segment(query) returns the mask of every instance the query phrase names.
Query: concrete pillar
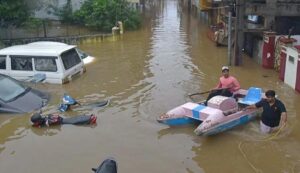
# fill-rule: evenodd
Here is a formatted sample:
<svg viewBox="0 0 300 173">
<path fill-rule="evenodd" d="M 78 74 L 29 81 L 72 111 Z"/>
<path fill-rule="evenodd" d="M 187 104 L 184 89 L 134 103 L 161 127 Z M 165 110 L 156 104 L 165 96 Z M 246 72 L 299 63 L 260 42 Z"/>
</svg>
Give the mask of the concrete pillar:
<svg viewBox="0 0 300 173">
<path fill-rule="evenodd" d="M 273 15 L 268 15 L 264 16 L 264 28 L 266 28 L 268 30 L 273 30 L 274 32 L 275 28 L 275 16 Z M 274 3 L 274 0 L 266 0 L 266 11 L 275 12 L 276 12 L 276 0 Z"/>
<path fill-rule="evenodd" d="M 241 65 L 242 65 L 242 51 L 244 44 L 244 25 L 245 7 L 245 0 L 236 0 L 236 12 L 235 29 L 235 39 L 234 44 L 235 42 L 234 51 L 234 65 L 238 66 Z"/>
<path fill-rule="evenodd" d="M 117 25 L 118 26 L 114 26 L 112 29 L 112 35 L 123 34 L 124 32 L 123 24 L 120 20 L 119 22 L 118 20 Z"/>
<path fill-rule="evenodd" d="M 263 42 L 262 59 L 262 65 L 264 68 L 268 68 L 270 69 L 274 68 L 274 63 L 275 59 L 274 55 L 275 51 L 275 38 L 276 34 L 275 32 L 271 32 L 265 31 L 264 34 L 263 38 L 264 42 Z"/>
<path fill-rule="evenodd" d="M 124 33 L 124 29 L 123 24 L 121 21 L 118 21 L 118 26 L 120 29 L 120 34 L 123 34 Z"/>
</svg>

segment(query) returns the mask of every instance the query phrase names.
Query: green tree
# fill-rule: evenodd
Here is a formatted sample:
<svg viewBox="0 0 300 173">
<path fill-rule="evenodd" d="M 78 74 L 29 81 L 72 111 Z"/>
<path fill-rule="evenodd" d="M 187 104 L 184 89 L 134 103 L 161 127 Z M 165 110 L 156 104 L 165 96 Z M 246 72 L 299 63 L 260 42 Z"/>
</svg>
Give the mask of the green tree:
<svg viewBox="0 0 300 173">
<path fill-rule="evenodd" d="M 125 0 L 86 0 L 83 4 L 80 10 L 76 11 L 74 14 L 74 21 L 77 23 L 103 31 L 111 31 L 111 28 L 115 26 L 118 21 L 122 21 L 127 29 L 137 29 L 141 22 L 140 16 L 137 11 L 130 7 L 129 3 Z"/>
<path fill-rule="evenodd" d="M 17 26 L 23 23 L 23 22 L 27 20 L 30 15 L 30 12 L 28 7 L 24 0 L 0 0 L 0 27 L 15 26 Z"/>
<path fill-rule="evenodd" d="M 71 0 L 67 0 L 66 4 L 63 7 L 59 8 L 56 7 L 52 5 L 49 6 L 49 8 L 53 10 L 53 14 L 54 14 L 59 17 L 62 22 L 67 23 L 73 23 L 73 12 Z"/>
</svg>

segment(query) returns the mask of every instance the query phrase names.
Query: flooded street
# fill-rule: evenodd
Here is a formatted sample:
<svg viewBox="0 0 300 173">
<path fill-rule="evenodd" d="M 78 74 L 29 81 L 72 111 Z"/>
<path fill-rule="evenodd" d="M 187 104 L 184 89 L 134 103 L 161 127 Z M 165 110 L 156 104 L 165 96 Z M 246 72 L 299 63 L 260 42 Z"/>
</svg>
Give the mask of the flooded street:
<svg viewBox="0 0 300 173">
<path fill-rule="evenodd" d="M 127 32 L 123 35 L 103 40 L 86 40 L 78 45 L 84 51 L 96 57 L 95 61 L 87 65 L 87 72 L 77 79 L 65 85 L 41 84 L 31 86 L 48 91 L 52 96 L 50 103 L 45 109 L 44 113 L 54 113 L 64 92 L 83 102 L 110 99 L 110 104 L 105 107 L 91 110 L 73 111 L 64 115 L 68 117 L 79 114 L 96 114 L 98 118 L 96 126 L 79 126 L 67 125 L 42 129 L 32 128 L 29 121 L 30 114 L 20 116 L 0 115 L 0 173 L 18 172 L 27 173 L 76 173 L 92 172 L 91 167 L 96 167 L 108 156 L 114 157 L 118 163 L 118 172 L 123 173 L 215 173 L 228 172 L 237 173 L 270 172 L 293 173 L 300 172 L 300 141 L 299 112 L 300 94 L 278 79 L 278 74 L 273 70 L 264 69 L 250 58 L 245 56 L 243 66 L 235 67 L 230 67 L 230 73 L 240 81 L 242 88 L 248 88 L 254 86 L 260 87 L 264 90 L 273 89 L 277 92 L 278 98 L 284 102 L 288 112 L 288 125 L 273 139 L 261 140 L 267 137 L 259 133 L 259 120 L 255 120 L 244 126 L 238 127 L 215 136 L 208 137 L 196 136 L 193 131 L 198 126 L 169 127 L 155 121 L 157 116 L 185 102 L 190 101 L 186 94 L 197 92 L 203 92 L 215 87 L 221 74 L 221 67 L 227 64 L 227 48 L 217 46 L 207 38 L 207 22 L 202 18 L 193 17 L 184 10 L 180 9 L 177 1 L 173 0 L 153 1 L 153 7 L 145 13 L 144 26 L 138 31 Z"/>
</svg>

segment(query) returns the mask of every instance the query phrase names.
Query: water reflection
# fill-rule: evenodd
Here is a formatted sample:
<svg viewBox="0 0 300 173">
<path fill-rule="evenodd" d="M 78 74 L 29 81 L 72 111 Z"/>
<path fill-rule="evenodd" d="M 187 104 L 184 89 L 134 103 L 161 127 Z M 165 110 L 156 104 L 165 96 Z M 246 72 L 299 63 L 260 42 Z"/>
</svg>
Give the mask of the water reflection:
<svg viewBox="0 0 300 173">
<path fill-rule="evenodd" d="M 153 22 L 152 36 L 150 42 L 151 46 L 148 52 L 148 57 L 150 58 L 146 66 L 149 68 L 148 76 L 145 80 L 153 86 L 144 97 L 139 109 L 140 115 L 153 121 L 160 114 L 166 111 L 165 108 L 174 106 L 181 103 L 187 91 L 188 82 L 193 77 L 191 74 L 193 64 L 191 62 L 191 58 L 189 55 L 190 48 L 187 42 L 187 35 L 180 23 L 180 13 L 177 9 L 177 1 L 169 1 L 162 4 L 163 10 Z M 164 100 L 172 100 L 172 102 L 167 102 Z"/>
<path fill-rule="evenodd" d="M 0 154 L 6 148 L 5 145 L 5 144 L 11 142 L 9 141 L 14 141 L 20 139 L 24 137 L 26 137 L 27 133 L 28 125 L 26 124 L 24 124 L 24 120 L 29 116 L 20 116 L 12 115 L 8 115 L 1 120 L 3 120 L 0 125 Z"/>
<path fill-rule="evenodd" d="M 61 129 L 61 126 L 59 125 L 57 126 L 53 126 L 42 128 L 38 128 L 34 127 L 30 128 L 33 133 L 39 136 L 53 136 L 59 133 L 60 133 Z"/>
<path fill-rule="evenodd" d="M 32 127 L 30 128 L 31 132 L 32 132 L 36 135 L 41 136 L 53 136 L 61 132 L 62 130 L 62 126 L 64 125 L 53 125 L 55 126 L 43 127 L 42 128 Z M 87 128 L 96 128 L 97 124 L 92 124 L 94 125 L 79 125 L 84 127 Z M 67 125 L 65 126 L 73 126 L 69 124 Z M 74 126 L 76 126 L 75 124 Z"/>
<path fill-rule="evenodd" d="M 176 127 L 168 127 L 158 131 L 158 137 L 157 135 L 158 139 L 164 138 L 162 137 L 172 135 L 177 134 L 175 135 L 180 134 L 184 134 L 190 136 L 190 134 L 193 134 L 193 129 L 194 129 L 200 124 L 193 124 L 189 125 Z"/>
</svg>

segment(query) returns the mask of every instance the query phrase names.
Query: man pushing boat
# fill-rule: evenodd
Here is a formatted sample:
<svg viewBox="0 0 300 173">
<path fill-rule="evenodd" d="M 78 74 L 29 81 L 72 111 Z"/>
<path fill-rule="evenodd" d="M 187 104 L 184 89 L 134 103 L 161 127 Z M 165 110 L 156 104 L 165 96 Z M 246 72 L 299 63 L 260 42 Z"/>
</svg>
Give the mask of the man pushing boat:
<svg viewBox="0 0 300 173">
<path fill-rule="evenodd" d="M 248 106 L 243 110 L 259 108 L 263 107 L 263 110 L 260 123 L 260 128 L 262 133 L 270 133 L 284 127 L 287 121 L 287 112 L 285 106 L 281 101 L 276 98 L 275 97 L 275 91 L 272 90 L 268 90 L 265 94 L 266 98 L 254 104 Z"/>
</svg>

